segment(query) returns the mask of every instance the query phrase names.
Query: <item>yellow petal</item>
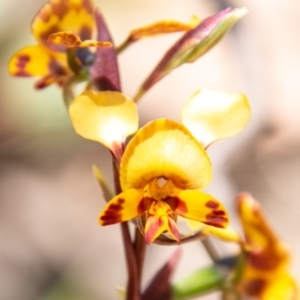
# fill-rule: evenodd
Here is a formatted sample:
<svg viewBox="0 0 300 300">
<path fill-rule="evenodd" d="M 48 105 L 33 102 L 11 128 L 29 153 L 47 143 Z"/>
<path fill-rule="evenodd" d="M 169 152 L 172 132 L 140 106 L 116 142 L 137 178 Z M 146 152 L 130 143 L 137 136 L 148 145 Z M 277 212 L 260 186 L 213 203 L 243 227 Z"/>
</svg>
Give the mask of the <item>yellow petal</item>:
<svg viewBox="0 0 300 300">
<path fill-rule="evenodd" d="M 117 223 L 129 220 L 134 218 L 144 213 L 145 209 L 144 208 L 143 191 L 141 190 L 131 189 L 116 196 L 109 201 L 99 215 L 99 224 L 103 226 Z"/>
<path fill-rule="evenodd" d="M 290 255 L 289 250 L 286 244 L 278 238 L 267 222 L 259 204 L 249 194 L 243 193 L 238 196 L 238 205 L 239 213 L 244 232 L 245 233 L 246 241 L 250 246 L 253 251 L 257 252 L 259 251 L 263 253 L 263 257 L 268 257 L 269 263 L 274 262 L 274 265 L 283 264 L 285 265 L 289 260 Z"/>
<path fill-rule="evenodd" d="M 193 233 L 201 231 L 201 233 L 205 236 L 207 236 L 212 235 L 224 241 L 229 242 L 234 242 L 239 243 L 243 242 L 241 237 L 237 232 L 235 229 L 230 226 L 228 226 L 225 228 L 219 228 L 203 224 L 203 223 L 189 219 L 187 222 L 188 226 L 189 226 Z"/>
<path fill-rule="evenodd" d="M 49 50 L 41 45 L 34 45 L 32 46 L 28 46 L 23 48 L 13 55 L 10 61 L 8 66 L 10 74 L 14 76 L 43 76 L 60 71 L 64 74 L 66 63 L 66 59 L 63 65 L 63 58 L 58 61 L 58 56 L 54 56 Z"/>
<path fill-rule="evenodd" d="M 50 34 L 62 31 L 71 31 L 75 33 L 83 40 L 90 39 L 92 35 L 93 23 L 93 5 L 91 0 L 50 0 L 50 2 L 43 6 L 37 14 L 32 23 L 32 31 L 37 40 L 47 46 L 47 39 Z"/>
<path fill-rule="evenodd" d="M 276 277 L 273 276 L 270 283 L 269 283 L 263 291 L 262 296 L 260 299 L 265 300 L 274 300 L 272 299 L 279 300 L 299 300 L 300 298 L 299 290 L 297 284 L 293 278 L 287 273 L 283 273 Z"/>
<path fill-rule="evenodd" d="M 174 184 L 181 189 L 190 188 L 203 188 L 210 182 L 212 174 L 211 165 L 209 158 L 202 146 L 198 143 L 184 126 L 177 122 L 165 119 L 161 119 L 149 123 L 139 130 L 126 147 L 122 160 L 120 168 L 120 176 L 121 186 L 123 190 L 131 188 L 139 188 L 143 187 L 154 178 L 163 177 L 167 179 L 171 179 Z"/>
<path fill-rule="evenodd" d="M 179 215 L 188 219 L 195 220 L 203 223 L 209 225 L 221 228 L 225 228 L 229 222 L 229 218 L 227 213 L 223 205 L 216 199 L 210 195 L 201 192 L 197 190 L 184 190 L 179 193 L 176 197 L 167 199 L 163 201 L 167 202 L 173 211 L 174 211 Z"/>
<path fill-rule="evenodd" d="M 202 232 L 207 234 L 208 235 L 212 235 L 224 241 L 229 242 L 236 242 L 238 243 L 242 241 L 240 236 L 237 232 L 236 230 L 229 226 L 227 228 L 223 229 L 211 226 L 204 226 L 204 229 L 203 227 Z"/>
<path fill-rule="evenodd" d="M 188 128 L 198 141 L 202 143 L 205 148 L 212 143 L 217 140 L 236 135 L 238 133 L 244 129 L 250 119 L 251 113 L 249 102 L 244 94 L 236 93 L 231 94 L 213 90 L 200 90 L 189 99 L 183 108 L 182 113 L 182 123 Z"/>
<path fill-rule="evenodd" d="M 119 92 L 106 91 L 102 92 L 95 92 L 91 90 L 87 90 L 80 95 L 70 104 L 69 111 L 72 123 L 77 133 L 85 138 L 100 142 L 101 143 L 110 149 L 112 149 L 115 143 L 123 143 L 126 137 L 134 133 L 138 128 L 138 116 L 136 104 Z"/>
<path fill-rule="evenodd" d="M 99 47 L 97 48 L 104 47 L 102 48 L 112 47 L 112 43 L 104 41 L 102 42 L 97 41 L 89 40 L 82 41 L 78 35 L 72 32 L 58 32 L 51 34 L 48 38 L 48 42 L 53 44 L 62 45 L 63 45 L 69 48 L 90 47 Z"/>
</svg>

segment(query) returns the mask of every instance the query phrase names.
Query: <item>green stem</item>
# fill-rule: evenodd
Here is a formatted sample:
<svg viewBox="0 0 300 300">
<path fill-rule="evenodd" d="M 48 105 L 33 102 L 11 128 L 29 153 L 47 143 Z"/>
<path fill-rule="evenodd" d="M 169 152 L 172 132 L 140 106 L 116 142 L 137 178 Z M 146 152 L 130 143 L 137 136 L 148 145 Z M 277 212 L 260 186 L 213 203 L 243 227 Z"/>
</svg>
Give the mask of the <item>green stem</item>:
<svg viewBox="0 0 300 300">
<path fill-rule="evenodd" d="M 117 54 L 119 54 L 127 48 L 132 42 L 133 41 L 129 38 L 131 37 L 128 38 L 117 47 L 116 50 Z"/>
<path fill-rule="evenodd" d="M 140 99 L 140 98 L 144 95 L 146 91 L 141 87 L 138 91 L 133 98 L 133 100 L 136 104 Z"/>
<path fill-rule="evenodd" d="M 76 54 L 76 49 L 70 48 L 68 48 L 67 51 L 67 58 L 68 64 L 71 70 L 76 74 L 80 73 L 81 69 L 82 68 L 77 59 Z"/>
<path fill-rule="evenodd" d="M 70 105 L 75 98 L 76 96 L 74 91 L 77 84 L 82 82 L 86 80 L 87 79 L 87 75 L 83 73 L 79 74 L 76 74 L 69 78 L 67 82 L 64 84 L 63 89 L 63 97 L 66 107 L 68 111 Z"/>
</svg>

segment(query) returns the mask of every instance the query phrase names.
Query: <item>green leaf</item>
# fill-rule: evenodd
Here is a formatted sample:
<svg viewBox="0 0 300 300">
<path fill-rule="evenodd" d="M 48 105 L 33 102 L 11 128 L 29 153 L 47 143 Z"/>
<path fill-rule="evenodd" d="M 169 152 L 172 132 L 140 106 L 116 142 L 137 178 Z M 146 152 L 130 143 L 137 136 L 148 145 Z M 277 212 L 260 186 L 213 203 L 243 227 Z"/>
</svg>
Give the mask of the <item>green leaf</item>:
<svg viewBox="0 0 300 300">
<path fill-rule="evenodd" d="M 223 283 L 224 277 L 224 272 L 220 269 L 214 266 L 210 266 L 199 270 L 189 275 L 172 286 L 172 290 L 174 299 L 178 300 L 197 295 L 205 293 L 219 289 L 221 289 Z"/>
</svg>

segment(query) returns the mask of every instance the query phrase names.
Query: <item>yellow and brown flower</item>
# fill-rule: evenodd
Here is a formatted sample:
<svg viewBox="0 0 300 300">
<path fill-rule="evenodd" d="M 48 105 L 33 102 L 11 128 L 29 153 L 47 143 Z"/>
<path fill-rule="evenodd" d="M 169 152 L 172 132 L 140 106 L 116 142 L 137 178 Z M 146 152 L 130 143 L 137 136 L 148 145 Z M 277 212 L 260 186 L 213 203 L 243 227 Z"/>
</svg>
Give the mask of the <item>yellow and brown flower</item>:
<svg viewBox="0 0 300 300">
<path fill-rule="evenodd" d="M 151 244 L 161 233 L 167 233 L 172 240 L 180 241 L 180 234 L 176 224 L 177 216 L 197 221 L 220 228 L 225 228 L 230 220 L 222 203 L 214 197 L 201 191 L 211 182 L 212 172 L 211 163 L 205 148 L 214 141 L 237 133 L 245 127 L 250 117 L 250 110 L 248 102 L 245 96 L 241 94 L 228 94 L 210 90 L 202 90 L 194 95 L 186 104 L 183 110 L 182 117 L 183 124 L 170 120 L 162 119 L 151 122 L 139 130 L 128 144 L 120 163 L 120 183 L 123 192 L 111 199 L 100 214 L 99 219 L 100 225 L 109 225 L 139 217 L 143 225 L 146 242 Z M 197 130 L 203 134 L 204 139 L 199 138 Z M 221 126 L 222 120 L 227 126 Z"/>
<path fill-rule="evenodd" d="M 103 43 L 91 41 L 94 26 L 93 9 L 93 4 L 91 0 L 49 0 L 51 1 L 42 7 L 35 17 L 31 25 L 31 30 L 38 43 L 34 45 L 27 46 L 16 52 L 11 59 L 8 66 L 10 74 L 14 76 L 29 77 L 41 77 L 34 86 L 37 88 L 43 88 L 53 83 L 57 83 L 61 85 L 68 79 L 72 72 L 68 65 L 67 54 L 67 48 L 69 47 L 110 46 L 110 43 Z M 52 38 L 48 39 L 52 34 L 56 34 Z M 74 46 L 74 39 L 76 43 Z"/>
<path fill-rule="evenodd" d="M 267 222 L 259 204 L 248 194 L 241 194 L 238 198 L 239 213 L 243 227 L 247 245 L 248 254 L 245 269 L 238 287 L 242 293 L 264 300 L 295 300 L 300 299 L 300 296 L 297 284 L 289 271 L 290 257 L 290 250 L 286 243 L 279 239 Z"/>
</svg>

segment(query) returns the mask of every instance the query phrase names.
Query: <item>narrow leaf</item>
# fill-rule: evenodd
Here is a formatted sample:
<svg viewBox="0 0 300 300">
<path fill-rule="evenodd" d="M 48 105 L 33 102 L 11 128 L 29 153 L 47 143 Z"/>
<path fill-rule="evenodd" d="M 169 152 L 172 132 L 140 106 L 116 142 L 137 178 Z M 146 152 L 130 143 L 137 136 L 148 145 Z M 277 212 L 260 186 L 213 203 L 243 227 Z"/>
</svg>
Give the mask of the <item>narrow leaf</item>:
<svg viewBox="0 0 300 300">
<path fill-rule="evenodd" d="M 93 172 L 94 176 L 99 184 L 102 190 L 104 199 L 108 202 L 110 200 L 114 197 L 114 194 L 112 190 L 101 172 L 94 164 L 93 167 Z"/>
</svg>

